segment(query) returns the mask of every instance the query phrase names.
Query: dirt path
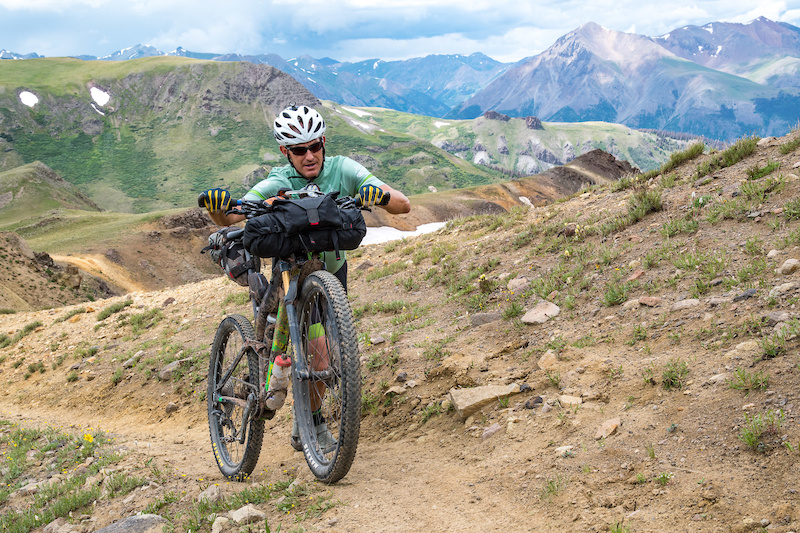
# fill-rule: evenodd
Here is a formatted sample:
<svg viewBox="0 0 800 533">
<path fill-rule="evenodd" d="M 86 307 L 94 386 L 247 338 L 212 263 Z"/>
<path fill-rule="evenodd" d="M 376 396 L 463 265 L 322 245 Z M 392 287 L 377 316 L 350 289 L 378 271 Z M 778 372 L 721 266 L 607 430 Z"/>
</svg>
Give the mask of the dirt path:
<svg viewBox="0 0 800 533">
<path fill-rule="evenodd" d="M 429 531 L 507 531 L 525 525 L 544 531 L 543 526 L 505 492 L 497 490 L 481 461 L 468 463 L 455 457 L 464 448 L 464 436 L 457 432 L 443 438 L 440 429 L 432 429 L 427 434 L 414 438 L 405 438 L 392 442 L 374 442 L 362 438 L 354 465 L 347 476 L 329 489 L 336 506 L 324 514 L 318 524 L 303 524 L 332 532 L 377 531 L 388 532 Z M 34 400 L 24 407 L 6 397 L 0 400 L 2 415 L 22 424 L 37 426 L 62 426 L 67 424 L 109 431 L 124 448 L 156 459 L 189 479 L 223 483 L 211 453 L 207 427 L 199 408 L 178 419 L 169 419 L 167 423 L 147 423 L 142 414 L 122 416 L 103 410 L 93 411 L 42 407 Z M 312 481 L 311 476 L 300 453 L 292 450 L 288 444 L 289 425 L 287 421 L 275 419 L 267 429 L 260 460 L 252 478 L 253 484 L 290 470 L 298 479 Z M 236 484 L 238 490 L 246 484 Z"/>
<path fill-rule="evenodd" d="M 101 255 L 79 255 L 52 255 L 51 258 L 57 262 L 71 264 L 84 271 L 124 290 L 129 292 L 144 291 L 148 289 L 133 279 L 128 270 L 112 262 Z"/>
</svg>

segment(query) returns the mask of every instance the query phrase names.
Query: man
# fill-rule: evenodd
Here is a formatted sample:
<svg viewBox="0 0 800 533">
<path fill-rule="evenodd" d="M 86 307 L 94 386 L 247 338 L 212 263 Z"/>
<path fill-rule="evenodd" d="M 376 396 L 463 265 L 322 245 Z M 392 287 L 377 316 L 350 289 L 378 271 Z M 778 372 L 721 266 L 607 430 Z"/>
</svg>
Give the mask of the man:
<svg viewBox="0 0 800 533">
<path fill-rule="evenodd" d="M 370 173 L 366 168 L 349 158 L 343 156 L 325 157 L 325 133 L 326 127 L 323 117 L 316 111 L 306 106 L 289 106 L 278 115 L 274 123 L 274 134 L 283 155 L 287 157 L 288 165 L 273 168 L 267 177 L 252 188 L 243 198 L 253 201 L 265 200 L 276 196 L 281 188 L 299 189 L 311 182 L 316 183 L 323 192 L 339 191 L 342 196 L 359 197 L 363 206 L 370 207 L 380 204 L 385 192 L 390 193 L 390 199 L 387 205 L 381 207 L 391 214 L 401 214 L 410 212 L 410 202 L 403 193 L 389 186 Z M 230 207 L 232 198 L 228 192 L 221 189 L 206 190 L 206 206 L 213 221 L 220 226 L 228 226 L 245 219 L 243 215 L 225 213 Z M 344 252 L 338 262 L 332 253 L 323 258 L 328 270 L 338 277 L 347 290 L 347 269 Z"/>
<path fill-rule="evenodd" d="M 339 191 L 342 196 L 358 197 L 364 207 L 380 206 L 392 215 L 410 212 L 410 202 L 403 193 L 389 186 L 371 174 L 366 168 L 349 158 L 343 156 L 325 157 L 325 135 L 326 127 L 323 117 L 316 111 L 306 106 L 290 106 L 282 111 L 276 118 L 273 131 L 281 152 L 288 159 L 288 165 L 273 168 L 267 177 L 252 188 L 243 198 L 252 201 L 267 200 L 276 196 L 281 189 L 297 190 L 312 182 L 316 183 L 324 193 Z M 228 191 L 220 189 L 205 190 L 205 205 L 213 221 L 220 226 L 228 226 L 244 220 L 245 216 L 234 213 L 225 214 L 230 208 L 232 199 Z M 318 442 L 321 448 L 333 448 L 336 443 L 319 411 L 325 391 L 324 383 L 320 381 L 311 397 Z M 324 370 L 330 364 L 323 331 L 310 342 L 313 370 Z M 347 291 L 347 266 L 345 253 L 341 252 L 338 261 L 333 253 L 326 253 L 323 257 L 327 270 L 335 275 Z M 297 450 L 302 450 L 295 418 L 290 443 Z M 389 202 L 381 206 L 385 193 L 389 193 Z"/>
</svg>

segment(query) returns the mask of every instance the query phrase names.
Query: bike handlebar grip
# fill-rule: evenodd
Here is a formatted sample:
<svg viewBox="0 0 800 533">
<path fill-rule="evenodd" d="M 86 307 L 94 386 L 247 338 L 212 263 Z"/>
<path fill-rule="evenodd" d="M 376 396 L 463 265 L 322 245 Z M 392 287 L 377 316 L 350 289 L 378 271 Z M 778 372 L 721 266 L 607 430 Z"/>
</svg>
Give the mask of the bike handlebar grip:
<svg viewBox="0 0 800 533">
<path fill-rule="evenodd" d="M 199 194 L 197 199 L 198 207 L 205 208 L 208 198 L 207 193 L 203 192 Z"/>
</svg>

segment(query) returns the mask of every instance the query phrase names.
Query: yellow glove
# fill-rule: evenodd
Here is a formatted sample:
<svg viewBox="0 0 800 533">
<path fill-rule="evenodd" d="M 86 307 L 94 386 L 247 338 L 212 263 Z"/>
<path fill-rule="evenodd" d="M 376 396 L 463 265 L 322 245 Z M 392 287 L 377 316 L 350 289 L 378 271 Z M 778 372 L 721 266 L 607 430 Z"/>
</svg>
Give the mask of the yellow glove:
<svg viewBox="0 0 800 533">
<path fill-rule="evenodd" d="M 363 207 L 371 207 L 377 205 L 383 205 L 382 201 L 384 198 L 384 192 L 377 186 L 367 184 L 362 186 L 359 190 L 359 196 L 360 202 Z"/>
<path fill-rule="evenodd" d="M 226 211 L 230 209 L 232 198 L 229 192 L 223 189 L 217 188 L 207 190 L 203 193 L 205 197 L 204 201 L 204 205 L 209 212 L 220 211 Z"/>
</svg>

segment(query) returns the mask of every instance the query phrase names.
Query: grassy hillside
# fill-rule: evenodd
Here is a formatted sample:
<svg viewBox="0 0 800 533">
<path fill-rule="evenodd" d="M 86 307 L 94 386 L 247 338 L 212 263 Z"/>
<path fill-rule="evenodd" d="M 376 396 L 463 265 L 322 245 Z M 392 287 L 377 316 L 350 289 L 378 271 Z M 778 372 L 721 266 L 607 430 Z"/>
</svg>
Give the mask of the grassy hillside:
<svg viewBox="0 0 800 533">
<path fill-rule="evenodd" d="M 390 130 L 402 131 L 440 146 L 470 162 L 477 151 L 475 147 L 483 147 L 490 160 L 488 164 L 524 175 L 528 175 L 543 171 L 555 165 L 562 164 L 581 154 L 594 149 L 602 149 L 644 171 L 651 170 L 658 167 L 666 161 L 671 153 L 684 147 L 685 142 L 635 130 L 622 125 L 600 122 L 566 123 L 554 122 L 542 123 L 543 129 L 529 129 L 524 119 L 492 120 L 483 117 L 471 120 L 445 120 L 438 118 L 413 115 L 377 108 L 360 109 L 346 108 L 350 114 L 375 123 Z M 548 162 L 546 152 L 552 155 L 553 160 Z M 533 161 L 533 156 L 538 156 L 537 161 Z"/>
<path fill-rule="evenodd" d="M 140 212 L 191 205 L 199 190 L 216 186 L 228 187 L 237 195 L 245 192 L 254 178 L 247 178 L 252 172 L 284 163 L 270 129 L 275 113 L 291 102 L 318 106 L 330 121 L 330 154 L 370 154 L 363 160 L 374 172 L 413 193 L 423 189 L 420 181 L 449 182 L 462 186 L 499 180 L 503 175 L 447 156 L 429 143 L 404 134 L 376 129 L 364 130 L 341 118 L 332 105 L 326 108 L 291 77 L 263 64 L 209 62 L 182 58 L 151 58 L 122 62 L 86 62 L 62 58 L 0 63 L 0 139 L 7 152 L 0 170 L 6 170 L 22 162 L 41 160 L 108 210 Z M 20 91 L 31 91 L 39 100 L 32 108 L 20 102 Z M 96 88 L 111 97 L 104 106 L 93 100 L 90 90 Z M 419 161 L 425 161 L 432 170 L 420 169 Z"/>
</svg>

